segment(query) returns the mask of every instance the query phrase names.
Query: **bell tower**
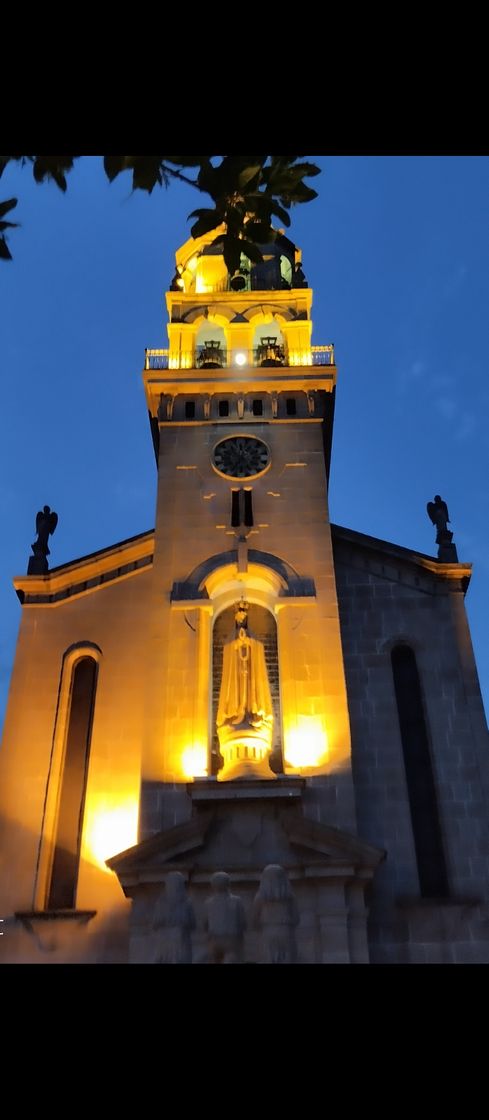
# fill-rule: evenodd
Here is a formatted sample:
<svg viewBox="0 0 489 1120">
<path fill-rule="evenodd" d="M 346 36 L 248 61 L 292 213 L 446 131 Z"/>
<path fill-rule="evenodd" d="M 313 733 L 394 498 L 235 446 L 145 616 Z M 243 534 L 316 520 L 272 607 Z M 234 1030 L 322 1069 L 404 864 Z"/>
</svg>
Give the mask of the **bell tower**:
<svg viewBox="0 0 489 1120">
<path fill-rule="evenodd" d="M 153 594 L 142 766 L 144 835 L 144 790 L 158 788 L 168 812 L 164 825 L 176 824 L 187 815 L 182 794 L 191 780 L 231 781 L 255 773 L 253 747 L 235 733 L 235 765 L 224 764 L 216 729 L 223 647 L 226 643 L 225 612 L 229 614 L 228 640 L 233 639 L 235 607 L 243 598 L 249 605 L 250 635 L 267 651 L 267 676 L 273 692 L 273 748 L 264 774 L 262 754 L 256 776 L 274 783 L 292 774 L 305 778 L 316 818 L 354 829 L 349 722 L 328 510 L 327 489 L 336 379 L 333 345 L 312 345 L 312 294 L 302 270 L 301 252 L 282 234 L 262 248 L 263 262 L 255 266 L 242 256 L 240 270 L 229 277 L 218 238 L 223 228 L 186 243 L 176 252 L 176 271 L 166 298 L 169 348 L 146 350 L 144 382 L 158 468 Z"/>
</svg>

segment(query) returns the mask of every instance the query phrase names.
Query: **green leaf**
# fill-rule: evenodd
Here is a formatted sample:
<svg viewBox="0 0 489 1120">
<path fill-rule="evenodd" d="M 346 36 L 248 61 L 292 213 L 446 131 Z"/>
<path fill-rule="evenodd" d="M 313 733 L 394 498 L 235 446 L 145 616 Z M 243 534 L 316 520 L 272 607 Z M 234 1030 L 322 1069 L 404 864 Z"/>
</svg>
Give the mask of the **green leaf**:
<svg viewBox="0 0 489 1120">
<path fill-rule="evenodd" d="M 6 243 L 5 239 L 0 237 L 0 259 L 11 260 L 12 258 L 11 254 Z"/>
<path fill-rule="evenodd" d="M 157 183 L 161 185 L 162 181 L 161 166 L 161 156 L 154 156 L 142 157 L 136 156 L 132 157 L 133 169 L 133 189 L 140 189 L 151 193 Z"/>
<path fill-rule="evenodd" d="M 200 210 L 193 213 L 198 215 L 198 219 L 191 228 L 191 234 L 194 239 L 198 238 L 210 232 L 220 225 L 222 221 L 222 216 L 217 209 L 211 210 Z M 193 216 L 192 213 L 189 218 Z"/>
<path fill-rule="evenodd" d="M 104 168 L 106 175 L 111 183 L 122 171 L 127 169 L 127 165 L 126 161 L 127 157 L 123 156 L 115 156 L 112 155 L 108 156 L 104 156 Z"/>
<path fill-rule="evenodd" d="M 36 156 L 34 161 L 33 174 L 36 182 L 43 182 L 45 178 L 54 180 L 60 189 L 65 193 L 67 186 L 64 171 L 70 170 L 73 166 L 75 157 L 71 156 Z"/>
<path fill-rule="evenodd" d="M 273 232 L 268 222 L 249 220 L 245 226 L 245 233 L 247 238 L 258 244 L 266 244 L 273 240 Z"/>
<path fill-rule="evenodd" d="M 301 203 L 311 201 L 318 196 L 317 192 L 303 183 L 299 183 L 292 193 L 291 191 L 289 196 L 292 203 Z"/>
<path fill-rule="evenodd" d="M 54 171 L 52 174 L 52 178 L 63 192 L 66 192 L 67 186 L 65 177 L 62 173 L 58 171 Z"/>
<path fill-rule="evenodd" d="M 215 191 L 217 183 L 216 175 L 216 171 L 212 165 L 210 159 L 206 158 L 202 163 L 197 179 L 197 182 L 199 189 L 211 195 L 213 199 L 215 196 Z"/>
<path fill-rule="evenodd" d="M 224 260 L 228 271 L 231 276 L 239 269 L 240 265 L 243 243 L 239 238 L 226 234 L 222 238 Z"/>
<path fill-rule="evenodd" d="M 270 208 L 271 212 L 276 216 L 283 222 L 286 227 L 289 227 L 291 223 L 291 219 L 287 211 L 281 206 L 276 202 L 272 202 Z"/>
<path fill-rule="evenodd" d="M 299 172 L 301 177 L 312 177 L 317 175 L 321 173 L 321 169 L 314 164 L 305 162 L 307 163 L 303 163 L 295 164 L 291 170 L 295 173 Z"/>
<path fill-rule="evenodd" d="M 3 217 L 8 211 L 12 209 L 16 206 L 18 201 L 16 198 L 13 198 L 0 203 L 0 217 Z"/>
<path fill-rule="evenodd" d="M 271 166 L 282 166 L 292 164 L 299 158 L 298 155 L 283 155 L 281 156 L 271 156 Z"/>
<path fill-rule="evenodd" d="M 228 206 L 223 212 L 223 218 L 226 224 L 228 233 L 234 237 L 239 237 L 243 232 L 244 224 L 247 212 L 246 207 L 242 204 Z"/>
<path fill-rule="evenodd" d="M 255 164 L 247 167 L 242 170 L 238 177 L 238 187 L 242 192 L 253 179 L 258 177 L 262 167 L 261 163 L 257 164 Z"/>
<path fill-rule="evenodd" d="M 242 238 L 240 242 L 242 252 L 246 254 L 253 263 L 260 263 L 263 259 L 262 252 L 258 249 L 257 245 L 250 241 Z"/>
<path fill-rule="evenodd" d="M 162 158 L 164 162 L 172 164 L 179 167 L 193 167 L 200 166 L 205 161 L 209 160 L 209 156 L 164 156 Z"/>
<path fill-rule="evenodd" d="M 215 209 L 207 208 L 198 208 L 190 212 L 188 216 L 189 221 L 193 216 L 198 218 L 203 217 L 209 214 L 215 214 Z"/>
<path fill-rule="evenodd" d="M 289 190 L 295 185 L 296 181 L 295 175 L 291 174 L 290 168 L 278 167 L 280 168 L 266 168 L 263 176 L 267 191 L 272 194 L 279 195 Z"/>
<path fill-rule="evenodd" d="M 225 156 L 218 167 L 212 169 L 213 175 L 209 175 L 209 185 L 204 187 L 216 201 L 225 199 L 228 200 L 239 191 L 239 175 L 243 168 L 244 164 L 243 157 L 229 156 Z"/>
</svg>

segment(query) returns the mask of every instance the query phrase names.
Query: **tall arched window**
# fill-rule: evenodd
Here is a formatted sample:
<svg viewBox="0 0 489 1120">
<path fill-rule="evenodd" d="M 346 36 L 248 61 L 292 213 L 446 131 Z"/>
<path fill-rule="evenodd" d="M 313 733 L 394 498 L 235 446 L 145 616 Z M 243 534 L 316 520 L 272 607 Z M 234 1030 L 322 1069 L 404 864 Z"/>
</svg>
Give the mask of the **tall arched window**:
<svg viewBox="0 0 489 1120">
<path fill-rule="evenodd" d="M 54 843 L 54 851 L 47 900 L 47 909 L 75 909 L 85 796 L 98 666 L 94 658 L 85 656 L 73 663 L 64 760 L 60 783 L 59 803 Z"/>
<path fill-rule="evenodd" d="M 447 897 L 449 893 L 448 882 L 436 796 L 428 736 L 416 659 L 413 651 L 408 645 L 398 645 L 392 650 L 391 657 L 411 816 L 420 887 L 422 897 Z"/>
</svg>

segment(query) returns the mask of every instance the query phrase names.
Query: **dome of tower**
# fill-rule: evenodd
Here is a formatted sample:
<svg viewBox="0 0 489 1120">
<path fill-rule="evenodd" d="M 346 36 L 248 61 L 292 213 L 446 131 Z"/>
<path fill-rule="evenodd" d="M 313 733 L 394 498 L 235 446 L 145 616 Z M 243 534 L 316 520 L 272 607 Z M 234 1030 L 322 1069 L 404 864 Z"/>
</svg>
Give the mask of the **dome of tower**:
<svg viewBox="0 0 489 1120">
<path fill-rule="evenodd" d="M 225 291 L 273 291 L 308 287 L 301 265 L 301 252 L 282 230 L 278 230 L 275 240 L 259 246 L 263 260 L 254 264 L 246 255 L 242 253 L 239 269 L 231 276 L 224 261 L 222 240 L 218 236 L 225 233 L 225 227 L 221 226 L 198 239 L 191 238 L 176 252 L 176 270 L 170 289 L 190 293 Z"/>
</svg>

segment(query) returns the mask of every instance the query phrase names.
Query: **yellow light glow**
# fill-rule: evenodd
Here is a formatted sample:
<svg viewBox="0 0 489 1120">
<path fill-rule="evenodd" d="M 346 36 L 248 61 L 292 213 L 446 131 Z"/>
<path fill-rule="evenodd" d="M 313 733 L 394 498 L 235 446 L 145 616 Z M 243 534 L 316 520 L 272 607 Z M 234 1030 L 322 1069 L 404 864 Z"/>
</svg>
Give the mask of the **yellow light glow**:
<svg viewBox="0 0 489 1120">
<path fill-rule="evenodd" d="M 171 352 L 169 358 L 169 362 L 168 364 L 170 369 L 185 369 L 192 368 L 192 356 L 191 352 Z"/>
<path fill-rule="evenodd" d="M 313 717 L 302 716 L 294 727 L 290 728 L 286 737 L 286 745 L 285 750 L 286 762 L 291 766 L 298 769 L 317 767 L 325 762 L 328 751 L 328 741 L 326 732 L 320 719 Z"/>
<path fill-rule="evenodd" d="M 305 350 L 289 350 L 289 366 L 307 366 L 312 365 L 312 354 L 310 349 Z"/>
<path fill-rule="evenodd" d="M 193 272 L 195 269 L 197 265 L 198 259 L 198 257 L 194 255 L 190 259 L 187 263 L 186 268 Z"/>
<path fill-rule="evenodd" d="M 133 846 L 137 842 L 138 808 L 137 801 L 133 799 L 117 804 L 112 808 L 106 808 L 99 805 L 92 808 L 88 807 L 84 840 L 84 845 L 87 849 L 90 858 L 104 870 L 109 871 L 104 862 L 112 856 Z"/>
<path fill-rule="evenodd" d="M 207 752 L 207 747 L 195 745 L 184 750 L 182 754 L 182 765 L 185 776 L 189 778 L 207 776 L 208 771 Z"/>
<path fill-rule="evenodd" d="M 246 354 L 242 352 L 238 352 L 235 356 L 235 364 L 239 366 L 241 366 L 245 365 L 246 361 Z"/>
</svg>

